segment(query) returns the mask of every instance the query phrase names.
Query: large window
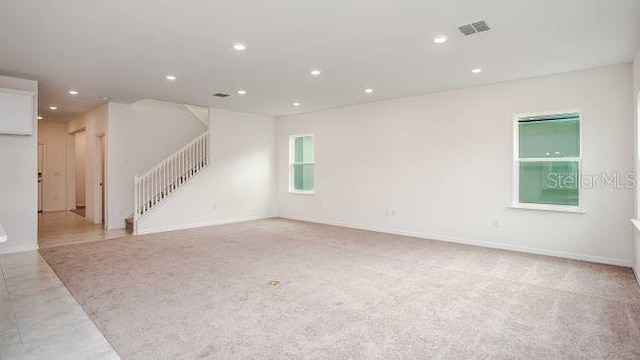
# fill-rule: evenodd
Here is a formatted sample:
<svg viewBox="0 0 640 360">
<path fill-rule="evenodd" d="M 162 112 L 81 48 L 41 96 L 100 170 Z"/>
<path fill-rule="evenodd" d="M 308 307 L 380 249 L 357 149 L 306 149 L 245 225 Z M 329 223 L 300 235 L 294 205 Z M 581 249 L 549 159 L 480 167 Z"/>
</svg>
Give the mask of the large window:
<svg viewBox="0 0 640 360">
<path fill-rule="evenodd" d="M 581 147 L 580 136 L 580 114 L 576 111 L 554 113 L 518 115 L 515 120 L 515 150 L 514 172 L 515 176 L 514 193 L 514 206 L 518 207 L 549 210 L 581 211 L 580 192 Z"/>
<path fill-rule="evenodd" d="M 297 193 L 313 194 L 314 190 L 314 138 L 312 134 L 299 135 L 291 136 L 289 145 L 290 155 L 290 182 L 289 191 Z"/>
</svg>

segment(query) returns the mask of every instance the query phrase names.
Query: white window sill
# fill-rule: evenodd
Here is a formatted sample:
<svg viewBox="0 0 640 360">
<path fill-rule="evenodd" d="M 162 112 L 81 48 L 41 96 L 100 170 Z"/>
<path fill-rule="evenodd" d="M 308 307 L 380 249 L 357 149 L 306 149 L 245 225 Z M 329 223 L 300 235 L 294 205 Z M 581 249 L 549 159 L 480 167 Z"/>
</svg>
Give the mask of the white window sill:
<svg viewBox="0 0 640 360">
<path fill-rule="evenodd" d="M 313 195 L 316 193 L 313 191 L 308 191 L 294 190 L 290 190 L 287 192 L 291 194 L 306 195 Z"/>
<path fill-rule="evenodd" d="M 570 206 L 555 205 L 533 204 L 526 204 L 516 203 L 518 204 L 513 204 L 509 207 L 513 209 L 535 210 L 544 211 L 563 212 L 584 214 L 587 212 L 582 207 Z"/>
</svg>

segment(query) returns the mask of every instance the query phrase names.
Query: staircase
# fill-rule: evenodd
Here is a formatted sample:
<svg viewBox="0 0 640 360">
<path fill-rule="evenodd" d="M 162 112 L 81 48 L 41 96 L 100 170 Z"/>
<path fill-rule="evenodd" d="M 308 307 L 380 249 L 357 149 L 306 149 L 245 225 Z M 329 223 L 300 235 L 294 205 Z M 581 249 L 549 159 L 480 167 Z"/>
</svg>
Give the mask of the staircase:
<svg viewBox="0 0 640 360">
<path fill-rule="evenodd" d="M 158 206 L 166 199 L 209 165 L 210 157 L 209 132 L 207 131 L 163 160 L 141 176 L 134 176 L 134 208 L 133 213 L 129 218 L 125 219 L 127 231 L 134 234 L 138 234 L 138 221 Z"/>
</svg>

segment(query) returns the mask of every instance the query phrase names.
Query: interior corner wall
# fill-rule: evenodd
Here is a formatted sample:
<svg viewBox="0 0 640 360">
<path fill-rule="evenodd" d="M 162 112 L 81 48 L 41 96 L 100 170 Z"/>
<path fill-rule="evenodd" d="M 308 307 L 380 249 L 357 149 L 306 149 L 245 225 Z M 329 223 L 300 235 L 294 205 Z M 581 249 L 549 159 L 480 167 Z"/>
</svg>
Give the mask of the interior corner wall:
<svg viewBox="0 0 640 360">
<path fill-rule="evenodd" d="M 131 104 L 109 103 L 108 162 L 107 166 L 108 210 L 108 229 L 125 228 L 125 219 L 133 213 L 134 197 L 133 179 L 135 174 L 141 175 L 207 130 L 206 126 L 181 104 L 148 99 Z"/>
<path fill-rule="evenodd" d="M 6 232 L 9 239 L 5 242 L 0 244 L 0 254 L 37 249 L 37 213 L 38 209 L 37 198 L 37 129 L 35 115 L 37 111 L 37 99 L 38 85 L 36 81 L 0 76 L 0 88 L 10 89 L 31 92 L 35 94 L 33 106 L 33 117 L 34 131 L 32 135 L 25 136 L 0 134 L 0 169 L 2 169 L 2 176 L 0 176 L 0 221 Z"/>
<path fill-rule="evenodd" d="M 634 143 L 635 147 L 634 155 L 634 159 L 636 178 L 640 178 L 638 175 L 640 174 L 640 128 L 640 48 L 635 56 L 633 63 L 633 92 L 632 97 L 634 113 L 634 129 L 635 139 Z M 634 232 L 634 270 L 638 281 L 640 284 L 640 229 L 636 229 Z M 640 218 L 640 192 L 637 185 L 635 188 L 635 206 L 634 219 Z"/>
<path fill-rule="evenodd" d="M 42 194 L 42 209 L 44 212 L 51 211 L 63 211 L 67 209 L 67 171 L 66 167 L 67 155 L 67 124 L 62 122 L 43 121 L 38 121 L 38 143 L 43 145 L 44 148 Z"/>
<path fill-rule="evenodd" d="M 101 159 L 99 159 L 99 137 L 105 135 L 107 131 L 108 105 L 104 104 L 95 109 L 80 116 L 67 123 L 67 133 L 72 134 L 84 129 L 85 133 L 85 195 L 86 217 L 89 221 L 95 224 L 101 223 L 102 219 L 102 207 L 100 201 L 102 194 L 102 190 L 100 186 L 100 173 Z M 67 161 L 75 161 L 75 157 L 73 153 L 68 153 Z"/>
<path fill-rule="evenodd" d="M 509 82 L 278 118 L 278 210 L 280 216 L 442 240 L 524 251 L 629 266 L 632 262 L 632 232 L 629 222 L 634 210 L 633 189 L 609 185 L 583 189 L 582 200 L 586 213 L 569 213 L 511 208 L 513 172 L 513 116 L 518 113 L 578 109 L 582 112 L 583 175 L 599 177 L 603 174 L 623 176 L 633 170 L 633 128 L 631 94 L 631 64 L 615 66 Z M 315 133 L 315 196 L 287 193 L 289 173 L 288 154 L 289 135 Z"/>
<path fill-rule="evenodd" d="M 211 164 L 166 200 L 166 206 L 160 206 L 139 220 L 138 229 L 140 233 L 150 233 L 271 217 L 276 216 L 276 159 L 275 136 L 276 126 L 274 117 L 211 108 L 211 127 L 210 134 Z"/>
</svg>

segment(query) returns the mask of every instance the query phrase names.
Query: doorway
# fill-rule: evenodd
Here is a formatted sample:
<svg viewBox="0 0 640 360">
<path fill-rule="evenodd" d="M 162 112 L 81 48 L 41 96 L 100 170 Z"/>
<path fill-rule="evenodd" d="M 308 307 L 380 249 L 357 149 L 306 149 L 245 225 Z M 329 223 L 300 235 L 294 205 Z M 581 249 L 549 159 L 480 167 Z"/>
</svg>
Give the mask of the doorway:
<svg viewBox="0 0 640 360">
<path fill-rule="evenodd" d="M 74 191 L 75 195 L 75 200 L 71 210 L 75 213 L 83 217 L 86 217 L 86 133 L 85 129 L 73 134 L 74 152 L 74 180 L 75 187 Z"/>
<path fill-rule="evenodd" d="M 104 133 L 98 135 L 90 128 L 78 128 L 71 131 L 66 125 L 52 130 L 54 126 L 50 124 L 40 124 L 42 143 L 38 148 L 39 160 L 37 170 L 43 174 L 43 182 L 38 185 L 39 192 L 44 200 L 44 211 L 38 214 L 38 243 L 41 248 L 122 237 L 127 235 L 125 231 L 105 231 L 108 214 L 106 195 L 106 186 L 107 138 Z M 47 194 L 47 188 L 55 184 L 56 194 L 62 201 L 59 207 L 53 208 L 47 204 L 47 199 L 53 197 L 53 193 Z"/>
<path fill-rule="evenodd" d="M 43 192 L 44 190 L 43 185 L 44 175 L 43 177 L 44 169 L 44 144 L 38 142 L 38 165 L 37 169 L 38 201 L 38 213 L 43 212 Z"/>
<path fill-rule="evenodd" d="M 106 139 L 105 135 L 99 135 L 97 138 L 97 148 L 98 172 L 97 177 L 98 181 L 99 193 L 98 199 L 99 203 L 96 207 L 100 212 L 100 215 L 96 218 L 100 219 L 100 223 L 106 228 L 106 209 L 105 192 L 106 158 Z"/>
</svg>

